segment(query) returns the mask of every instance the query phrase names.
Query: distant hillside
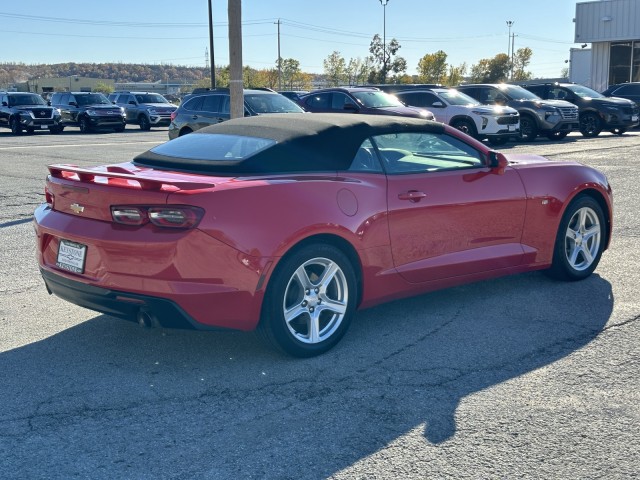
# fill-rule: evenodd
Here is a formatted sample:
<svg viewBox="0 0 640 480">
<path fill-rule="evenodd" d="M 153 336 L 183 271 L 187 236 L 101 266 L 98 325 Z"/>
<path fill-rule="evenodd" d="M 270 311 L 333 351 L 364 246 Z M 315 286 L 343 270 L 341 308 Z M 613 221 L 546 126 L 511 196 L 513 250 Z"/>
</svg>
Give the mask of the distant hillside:
<svg viewBox="0 0 640 480">
<path fill-rule="evenodd" d="M 180 81 L 186 83 L 195 83 L 199 80 L 209 76 L 209 72 L 206 68 L 168 65 L 156 65 L 113 63 L 72 63 L 50 64 L 36 64 L 32 65 L 9 63 L 0 63 L 0 87 L 25 82 L 32 79 L 41 78 L 79 76 L 83 77 L 113 79 L 118 83 L 132 82 Z"/>
</svg>

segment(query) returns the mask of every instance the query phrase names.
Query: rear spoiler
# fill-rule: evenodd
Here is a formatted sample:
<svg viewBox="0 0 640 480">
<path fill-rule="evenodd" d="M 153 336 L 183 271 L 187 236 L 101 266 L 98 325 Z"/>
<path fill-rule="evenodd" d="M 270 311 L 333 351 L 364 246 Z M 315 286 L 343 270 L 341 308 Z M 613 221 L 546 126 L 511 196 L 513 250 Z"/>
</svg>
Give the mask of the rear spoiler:
<svg viewBox="0 0 640 480">
<path fill-rule="evenodd" d="M 174 192 L 180 190 L 197 190 L 210 189 L 214 187 L 214 183 L 197 182 L 185 180 L 165 178 L 155 178 L 133 173 L 119 166 L 111 166 L 103 167 L 107 170 L 97 170 L 88 168 L 84 168 L 73 165 L 58 164 L 48 166 L 51 178 L 81 182 L 107 185 L 152 191 L 157 191 Z"/>
</svg>

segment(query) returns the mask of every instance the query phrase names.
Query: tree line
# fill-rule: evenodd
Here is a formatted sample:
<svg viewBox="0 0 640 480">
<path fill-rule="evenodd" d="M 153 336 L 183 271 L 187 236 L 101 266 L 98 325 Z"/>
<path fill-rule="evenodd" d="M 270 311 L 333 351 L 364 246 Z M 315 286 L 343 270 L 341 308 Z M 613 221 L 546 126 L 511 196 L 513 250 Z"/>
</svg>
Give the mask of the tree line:
<svg viewBox="0 0 640 480">
<path fill-rule="evenodd" d="M 301 71 L 299 60 L 291 58 L 280 58 L 271 68 L 257 69 L 247 66 L 243 70 L 243 81 L 246 88 L 266 87 L 274 89 L 297 90 L 310 90 L 315 85 L 357 85 L 383 83 L 434 83 L 454 86 L 465 81 L 475 83 L 501 82 L 510 79 L 517 81 L 528 80 L 533 76 L 526 69 L 534 52 L 528 47 L 517 50 L 511 59 L 506 53 L 500 53 L 491 58 L 481 59 L 469 68 L 465 63 L 456 66 L 447 62 L 448 55 L 442 50 L 424 55 L 418 62 L 416 75 L 407 74 L 407 61 L 398 54 L 402 45 L 394 38 L 385 44 L 377 33 L 370 42 L 369 55 L 363 58 L 352 58 L 347 61 L 338 51 L 332 52 L 323 62 L 324 74 L 312 74 Z M 0 63 L 0 89 L 38 78 L 78 76 L 111 79 L 118 83 L 135 82 L 153 82 L 182 83 L 190 87 L 210 87 L 210 69 L 201 67 L 115 63 L 71 63 L 29 65 L 21 63 Z M 216 66 L 216 86 L 227 87 L 230 79 L 229 66 Z"/>
</svg>

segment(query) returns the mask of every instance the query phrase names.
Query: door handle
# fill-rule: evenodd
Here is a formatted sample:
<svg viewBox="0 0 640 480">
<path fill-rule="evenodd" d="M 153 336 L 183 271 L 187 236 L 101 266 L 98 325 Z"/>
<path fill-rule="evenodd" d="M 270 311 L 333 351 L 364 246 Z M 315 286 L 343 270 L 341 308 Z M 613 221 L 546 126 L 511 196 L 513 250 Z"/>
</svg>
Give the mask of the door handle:
<svg viewBox="0 0 640 480">
<path fill-rule="evenodd" d="M 398 198 L 401 200 L 408 200 L 415 203 L 420 201 L 421 199 L 427 197 L 426 193 L 420 191 L 412 190 L 410 191 L 398 194 Z"/>
<path fill-rule="evenodd" d="M 193 115 L 191 118 L 194 120 L 198 119 L 198 115 Z"/>
</svg>

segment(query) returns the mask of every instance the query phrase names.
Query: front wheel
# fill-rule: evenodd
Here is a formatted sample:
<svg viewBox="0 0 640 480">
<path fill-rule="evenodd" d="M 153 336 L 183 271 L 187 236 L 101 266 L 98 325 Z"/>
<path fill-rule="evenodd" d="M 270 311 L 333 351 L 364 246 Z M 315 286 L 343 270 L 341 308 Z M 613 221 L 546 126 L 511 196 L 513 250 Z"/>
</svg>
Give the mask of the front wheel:
<svg viewBox="0 0 640 480">
<path fill-rule="evenodd" d="M 269 341 L 290 355 L 297 357 L 311 357 L 324 353 L 336 345 L 346 332 L 355 313 L 357 294 L 356 277 L 352 264 L 344 253 L 335 247 L 325 244 L 315 244 L 304 247 L 282 260 L 268 286 L 259 331 Z"/>
<path fill-rule="evenodd" d="M 602 130 L 602 123 L 599 117 L 594 113 L 586 113 L 580 117 L 580 131 L 584 137 L 595 137 L 599 135 Z"/>
<path fill-rule="evenodd" d="M 477 131 L 475 126 L 472 121 L 466 120 L 457 120 L 451 125 L 455 128 L 472 137 L 477 138 Z"/>
<path fill-rule="evenodd" d="M 145 115 L 141 115 L 139 118 L 139 122 L 140 130 L 145 131 L 147 131 L 151 129 L 151 125 L 150 121 Z"/>
<path fill-rule="evenodd" d="M 90 133 L 91 131 L 91 127 L 89 119 L 83 116 L 80 120 L 79 124 L 80 132 L 83 133 Z"/>
<path fill-rule="evenodd" d="M 616 128 L 611 130 L 610 129 L 610 133 L 617 135 L 623 135 L 628 130 L 625 128 Z"/>
<path fill-rule="evenodd" d="M 603 252 L 606 241 L 605 218 L 601 207 L 593 198 L 586 196 L 579 196 L 567 208 L 561 220 L 554 248 L 553 262 L 551 268 L 546 272 L 551 276 L 558 279 L 572 281 L 581 280 L 589 276 L 596 268 Z"/>
<path fill-rule="evenodd" d="M 533 142 L 538 135 L 538 127 L 535 120 L 531 117 L 527 115 L 523 115 L 520 119 L 520 140 L 527 142 Z"/>
<path fill-rule="evenodd" d="M 14 135 L 20 135 L 22 132 L 22 127 L 21 129 L 19 118 L 15 117 L 12 117 L 10 121 L 10 126 L 11 130 Z"/>
</svg>

